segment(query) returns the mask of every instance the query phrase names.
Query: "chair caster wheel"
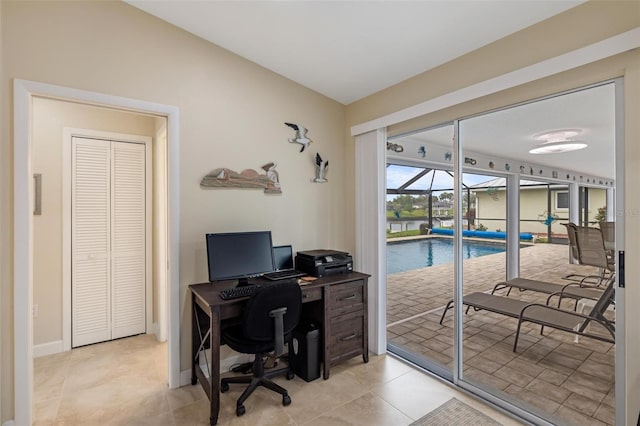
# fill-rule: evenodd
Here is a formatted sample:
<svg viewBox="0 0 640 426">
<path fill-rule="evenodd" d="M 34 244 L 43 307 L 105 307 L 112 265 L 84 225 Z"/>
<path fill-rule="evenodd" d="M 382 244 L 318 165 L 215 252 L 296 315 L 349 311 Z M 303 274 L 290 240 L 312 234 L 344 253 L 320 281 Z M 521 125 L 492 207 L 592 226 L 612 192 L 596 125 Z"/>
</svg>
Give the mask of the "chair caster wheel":
<svg viewBox="0 0 640 426">
<path fill-rule="evenodd" d="M 289 395 L 283 395 L 282 400 L 283 406 L 287 406 L 291 404 L 291 399 Z"/>
<path fill-rule="evenodd" d="M 291 380 L 293 379 L 295 375 L 294 372 L 289 370 L 289 372 L 288 370 L 286 374 L 286 378 L 287 380 Z"/>
<path fill-rule="evenodd" d="M 220 391 L 223 393 L 228 391 L 229 389 L 229 384 L 225 382 L 222 382 L 220 387 Z"/>
<path fill-rule="evenodd" d="M 236 414 L 238 417 L 244 415 L 246 411 L 244 405 L 238 405 L 236 408 Z"/>
</svg>

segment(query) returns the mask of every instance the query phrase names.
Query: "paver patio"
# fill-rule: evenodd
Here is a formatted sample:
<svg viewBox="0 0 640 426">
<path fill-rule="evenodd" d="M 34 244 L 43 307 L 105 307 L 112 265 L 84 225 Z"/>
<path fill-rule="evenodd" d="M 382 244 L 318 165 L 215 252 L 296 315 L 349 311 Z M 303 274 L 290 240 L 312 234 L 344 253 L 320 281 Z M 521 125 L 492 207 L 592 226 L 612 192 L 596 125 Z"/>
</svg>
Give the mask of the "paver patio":
<svg viewBox="0 0 640 426">
<path fill-rule="evenodd" d="M 516 354 L 512 350 L 518 320 L 485 311 L 471 311 L 463 317 L 463 374 L 466 380 L 488 387 L 492 391 L 525 404 L 532 411 L 546 412 L 570 424 L 591 425 L 611 425 L 615 424 L 614 409 L 614 366 L 615 344 L 582 337 L 576 343 L 574 334 L 545 328 L 544 336 L 540 336 L 540 327 L 527 323 L 523 324 Z M 446 303 L 453 298 L 453 263 L 387 275 L 387 337 L 389 342 L 451 369 L 453 362 L 453 309 L 448 312 L 442 325 L 438 323 Z M 535 244 L 520 250 L 520 277 L 567 284 L 562 277 L 571 272 L 585 275 L 597 273 L 596 268 L 568 264 L 568 246 L 553 244 Z M 477 291 L 489 292 L 496 283 L 505 279 L 506 263 L 505 252 L 467 260 L 463 264 L 464 294 Z M 509 297 L 532 302 L 545 303 L 547 295 L 529 291 L 521 292 L 513 289 Z M 574 305 L 568 300 L 565 307 L 569 308 Z M 506 289 L 497 293 L 506 295 Z"/>
</svg>

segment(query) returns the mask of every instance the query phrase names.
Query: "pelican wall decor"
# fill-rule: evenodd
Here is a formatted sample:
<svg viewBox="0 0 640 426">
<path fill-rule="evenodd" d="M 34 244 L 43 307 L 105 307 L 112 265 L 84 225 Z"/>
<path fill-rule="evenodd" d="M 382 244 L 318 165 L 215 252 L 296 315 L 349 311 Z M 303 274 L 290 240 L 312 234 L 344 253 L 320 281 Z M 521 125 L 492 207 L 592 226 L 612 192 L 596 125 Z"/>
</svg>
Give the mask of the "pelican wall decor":
<svg viewBox="0 0 640 426">
<path fill-rule="evenodd" d="M 205 176 L 200 183 L 201 188 L 236 188 L 263 189 L 266 194 L 277 194 L 282 193 L 278 172 L 275 169 L 276 163 L 270 162 L 260 167 L 267 173 L 259 174 L 255 169 L 245 169 L 239 173 L 227 168 L 217 168 Z"/>
</svg>

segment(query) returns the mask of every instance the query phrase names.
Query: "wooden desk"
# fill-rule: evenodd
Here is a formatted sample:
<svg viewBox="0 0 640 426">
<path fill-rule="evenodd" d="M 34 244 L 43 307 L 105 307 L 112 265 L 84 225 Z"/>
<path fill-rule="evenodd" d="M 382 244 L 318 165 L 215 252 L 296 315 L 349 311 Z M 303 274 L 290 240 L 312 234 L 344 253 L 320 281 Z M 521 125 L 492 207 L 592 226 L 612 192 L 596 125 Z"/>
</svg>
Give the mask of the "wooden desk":
<svg viewBox="0 0 640 426">
<path fill-rule="evenodd" d="M 355 272 L 316 279 L 313 283 L 302 286 L 303 307 L 302 320 L 309 320 L 321 325 L 323 338 L 323 376 L 325 380 L 329 378 L 331 366 L 358 355 L 362 355 L 364 363 L 368 361 L 367 282 L 369 275 Z M 223 281 L 190 285 L 192 296 L 192 385 L 200 381 L 210 401 L 210 424 L 215 425 L 218 419 L 219 409 L 220 363 L 220 333 L 221 321 L 240 317 L 247 298 L 224 300 L 219 297 L 220 290 L 234 286 L 235 281 Z M 199 355 L 206 347 L 211 349 L 209 370 L 211 375 L 210 380 L 199 366 Z M 251 282 L 269 285 L 270 281 L 261 280 L 252 280 Z"/>
</svg>

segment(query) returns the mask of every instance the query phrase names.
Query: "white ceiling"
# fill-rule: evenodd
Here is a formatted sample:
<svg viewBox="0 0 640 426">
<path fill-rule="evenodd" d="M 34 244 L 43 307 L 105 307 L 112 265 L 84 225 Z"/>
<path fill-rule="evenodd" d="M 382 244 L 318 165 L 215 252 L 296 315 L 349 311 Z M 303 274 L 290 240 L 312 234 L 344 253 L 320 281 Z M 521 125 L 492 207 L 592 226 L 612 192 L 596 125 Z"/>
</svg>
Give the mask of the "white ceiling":
<svg viewBox="0 0 640 426">
<path fill-rule="evenodd" d="M 165 0 L 125 0 L 130 4 L 335 100 L 348 104 L 386 88 L 580 4 L 585 0 L 526 0 L 386 1 L 219 1 Z"/>
<path fill-rule="evenodd" d="M 348 104 L 386 88 L 580 4 L 584 0 L 523 0 L 323 1 L 260 1 L 124 0 L 130 4 L 344 104 Z M 464 148 L 471 151 L 610 178 L 614 177 L 614 148 L 613 89 L 608 86 L 510 109 L 464 121 L 461 133 L 464 138 Z M 564 154 L 535 155 L 527 153 L 535 144 L 534 135 L 547 131 L 577 127 L 583 131 L 578 138 L 589 143 L 588 149 Z M 451 131 L 440 129 L 411 137 L 438 143 L 451 144 Z"/>
<path fill-rule="evenodd" d="M 460 140 L 464 150 L 496 157 L 517 160 L 521 162 L 542 165 L 552 168 L 569 170 L 611 179 L 615 179 L 615 95 L 613 83 L 599 86 L 463 120 L 460 124 Z M 555 154 L 531 154 L 527 151 L 543 143 L 534 138 L 538 134 L 561 129 L 578 129 L 582 132 L 572 139 L 586 142 L 588 146 L 584 149 L 571 152 Z M 393 142 L 403 144 L 406 152 L 417 152 L 417 146 L 428 144 L 452 147 L 453 126 L 446 126 L 394 139 Z"/>
</svg>

